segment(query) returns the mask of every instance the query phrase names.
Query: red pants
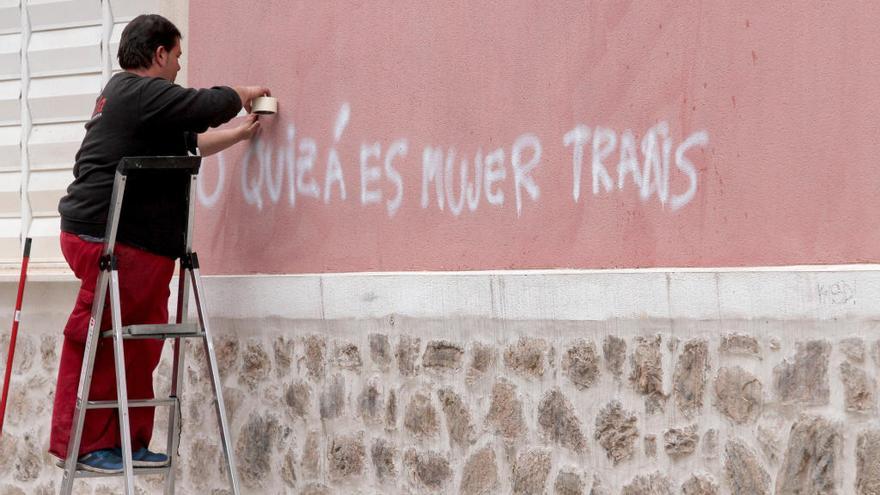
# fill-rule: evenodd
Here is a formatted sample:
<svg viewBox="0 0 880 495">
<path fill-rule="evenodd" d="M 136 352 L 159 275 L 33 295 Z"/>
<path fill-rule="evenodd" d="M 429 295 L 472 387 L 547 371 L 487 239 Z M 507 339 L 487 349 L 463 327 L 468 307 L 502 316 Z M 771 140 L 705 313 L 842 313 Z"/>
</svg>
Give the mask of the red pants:
<svg viewBox="0 0 880 495">
<path fill-rule="evenodd" d="M 61 232 L 61 248 L 66 260 L 81 284 L 73 310 L 65 327 L 56 388 L 49 451 L 62 459 L 66 458 L 92 306 L 99 269 L 98 264 L 102 248 L 102 243 L 84 241 L 74 234 Z M 168 324 L 168 309 L 169 285 L 174 269 L 174 261 L 133 247 L 117 243 L 115 249 L 118 261 L 122 324 Z M 153 399 L 153 373 L 159 361 L 164 340 L 124 340 L 128 399 Z M 121 446 L 118 414 L 115 409 L 91 409 L 86 413 L 79 454 Z M 89 400 L 116 400 L 116 381 L 112 338 L 98 340 Z M 148 446 L 152 436 L 154 408 L 131 408 L 129 415 L 133 450 Z M 110 298 L 108 292 L 101 324 L 101 330 L 111 329 Z"/>
</svg>

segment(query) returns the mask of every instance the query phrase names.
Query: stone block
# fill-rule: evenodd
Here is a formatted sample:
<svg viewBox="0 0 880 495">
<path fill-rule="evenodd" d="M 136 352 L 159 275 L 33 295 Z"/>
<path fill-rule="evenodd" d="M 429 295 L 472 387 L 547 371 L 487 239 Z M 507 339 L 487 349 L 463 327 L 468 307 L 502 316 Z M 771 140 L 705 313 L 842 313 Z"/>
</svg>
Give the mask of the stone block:
<svg viewBox="0 0 880 495">
<path fill-rule="evenodd" d="M 643 439 L 645 453 L 646 457 L 652 458 L 656 458 L 657 454 L 657 440 L 656 435 L 652 434 L 646 434 Z"/>
<path fill-rule="evenodd" d="M 730 333 L 723 335 L 719 351 L 724 354 L 752 356 L 761 358 L 761 349 L 757 339 L 753 336 L 735 333 Z"/>
<path fill-rule="evenodd" d="M 719 371 L 714 383 L 715 399 L 715 407 L 724 415 L 737 424 L 751 423 L 760 415 L 763 405 L 763 390 L 762 385 L 758 378 L 738 366 L 732 367 L 722 367 Z"/>
<path fill-rule="evenodd" d="M 224 388 L 223 395 L 229 422 L 232 423 L 236 418 L 238 413 L 243 407 L 245 398 L 245 394 L 242 390 L 235 388 Z M 190 404 L 193 406 L 204 406 L 207 404 L 207 400 L 203 398 L 203 400 L 196 402 L 195 400 Z M 199 418 L 201 414 L 193 414 L 193 418 Z M 183 389 L 186 390 L 185 395 L 191 394 L 191 390 Z M 213 410 L 210 414 L 215 414 Z M 186 401 L 185 397 L 183 400 Z"/>
<path fill-rule="evenodd" d="M 205 488 L 208 483 L 225 475 L 220 471 L 218 461 L 220 461 L 220 447 L 216 442 L 200 436 L 191 439 L 190 455 L 181 457 L 189 479 L 199 488 Z"/>
<path fill-rule="evenodd" d="M 630 376 L 630 381 L 638 394 L 645 395 L 646 413 L 651 414 L 662 412 L 667 397 L 664 391 L 663 384 L 662 354 L 661 347 L 662 340 L 660 334 L 653 337 L 646 337 L 640 336 L 635 338 L 635 347 L 631 358 L 632 370 Z"/>
<path fill-rule="evenodd" d="M 791 429 L 787 449 L 776 480 L 776 495 L 823 494 L 837 494 L 839 489 L 839 479 L 842 469 L 840 465 L 843 439 L 839 425 L 819 416 L 801 416 Z"/>
<path fill-rule="evenodd" d="M 336 366 L 342 369 L 358 372 L 362 366 L 362 362 L 359 349 L 355 344 L 349 343 L 343 343 L 336 346 L 334 352 L 334 359 Z"/>
<path fill-rule="evenodd" d="M 518 438 L 524 435 L 526 427 L 523 415 L 522 403 L 517 396 L 516 386 L 506 380 L 499 380 L 493 387 L 490 407 L 486 421 L 493 427 L 496 432 L 506 439 L 510 440 Z"/>
<path fill-rule="evenodd" d="M 839 349 L 846 359 L 854 363 L 860 364 L 865 361 L 865 343 L 863 339 L 859 337 L 852 337 L 841 340 L 839 343 Z"/>
<path fill-rule="evenodd" d="M 280 472 L 281 478 L 284 483 L 288 488 L 292 488 L 296 486 L 297 479 L 296 472 L 296 461 L 293 449 L 288 449 L 283 458 Z"/>
<path fill-rule="evenodd" d="M 673 428 L 669 429 L 664 432 L 664 451 L 671 457 L 680 457 L 689 455 L 695 452 L 699 441 L 699 435 L 697 432 L 697 425 L 694 424 L 684 428 Z"/>
<path fill-rule="evenodd" d="M 725 472 L 732 495 L 770 495 L 770 476 L 761 464 L 753 450 L 740 440 L 729 440 L 725 447 Z"/>
<path fill-rule="evenodd" d="M 381 392 L 378 384 L 378 380 L 370 380 L 364 387 L 358 398 L 358 408 L 361 418 L 367 423 L 373 423 L 381 421 L 383 410 L 383 403 L 381 399 Z"/>
<path fill-rule="evenodd" d="M 36 486 L 33 495 L 53 495 L 59 492 L 54 481 L 48 481 Z"/>
<path fill-rule="evenodd" d="M 708 343 L 704 340 L 690 340 L 684 344 L 684 348 L 680 355 L 674 372 L 673 383 L 673 389 L 676 404 L 681 412 L 687 417 L 692 417 L 702 411 L 704 392 L 709 366 L 709 360 Z"/>
<path fill-rule="evenodd" d="M 844 386 L 845 410 L 853 412 L 869 412 L 875 410 L 876 404 L 876 384 L 867 374 L 864 369 L 855 366 L 849 361 L 844 361 L 840 366 L 840 375 Z"/>
<path fill-rule="evenodd" d="M 549 365 L 548 356 L 551 348 L 545 339 L 526 337 L 522 337 L 515 343 L 511 344 L 505 349 L 504 356 L 504 363 L 507 368 L 520 375 L 527 378 L 542 378 Z"/>
<path fill-rule="evenodd" d="M 874 363 L 876 367 L 880 367 L 880 340 L 875 340 L 871 347 L 871 353 Z"/>
<path fill-rule="evenodd" d="M 474 342 L 471 347 L 471 360 L 469 370 L 472 374 L 481 375 L 488 371 L 495 362 L 496 354 L 495 350 L 492 346 L 478 342 Z"/>
<path fill-rule="evenodd" d="M 629 483 L 622 488 L 621 495 L 672 495 L 672 485 L 669 479 L 664 475 L 659 472 L 655 472 L 650 474 L 637 476 Z"/>
<path fill-rule="evenodd" d="M 596 381 L 599 375 L 599 359 L 595 344 L 592 342 L 581 339 L 576 342 L 566 350 L 562 362 L 562 368 L 564 373 L 579 390 L 584 390 L 592 386 Z"/>
<path fill-rule="evenodd" d="M 59 342 L 59 339 L 53 335 L 43 335 L 40 340 L 40 349 L 41 361 L 43 369 L 50 371 L 54 371 L 57 370 L 58 362 L 57 350 Z M 8 349 L 8 343 L 6 346 L 2 346 L 0 349 Z M 3 365 L 5 370 L 5 362 Z"/>
<path fill-rule="evenodd" d="M 781 458 L 784 445 L 781 439 L 787 429 L 784 418 L 775 414 L 765 414 L 761 418 L 756 431 L 756 439 L 758 444 L 766 459 L 775 465 Z"/>
<path fill-rule="evenodd" d="M 120 489 L 118 485 L 114 486 L 106 484 L 98 484 L 94 489 L 93 495 L 118 495 Z M 19 493 L 18 488 L 14 486 L 14 491 L 11 493 Z M 138 495 L 142 495 L 138 491 L 137 487 L 135 491 Z M 0 492 L 4 495 L 6 495 L 5 492 Z"/>
<path fill-rule="evenodd" d="M 305 337 L 304 342 L 304 355 L 306 368 L 310 377 L 317 380 L 322 379 L 325 373 L 326 349 L 326 339 L 317 335 L 310 335 Z"/>
<path fill-rule="evenodd" d="M 719 495 L 720 491 L 719 486 L 711 476 L 707 474 L 694 474 L 682 484 L 682 495 Z"/>
<path fill-rule="evenodd" d="M 279 422 L 274 416 L 256 414 L 250 418 L 239 433 L 236 445 L 236 457 L 238 472 L 243 483 L 247 486 L 256 488 L 261 487 L 274 468 L 272 464 L 272 456 L 280 428 Z"/>
<path fill-rule="evenodd" d="M 442 490 L 452 477 L 452 471 L 447 458 L 440 454 L 435 452 L 417 452 L 413 449 L 409 449 L 404 455 L 404 461 L 413 479 L 419 487 L 437 492 Z"/>
<path fill-rule="evenodd" d="M 376 478 L 381 481 L 392 480 L 397 477 L 397 469 L 395 460 L 397 452 L 394 446 L 388 441 L 382 438 L 377 438 L 373 443 L 371 450 L 371 456 Z"/>
<path fill-rule="evenodd" d="M 598 477 L 594 475 L 593 480 L 593 484 L 589 495 L 610 495 L 610 491 L 606 488 L 602 482 Z"/>
<path fill-rule="evenodd" d="M 390 366 L 393 357 L 390 342 L 388 336 L 383 334 L 370 334 L 368 338 L 369 339 L 370 355 L 372 362 L 379 368 L 386 371 Z"/>
<path fill-rule="evenodd" d="M 245 347 L 244 352 L 241 358 L 241 370 L 238 376 L 239 381 L 244 384 L 252 391 L 256 390 L 259 386 L 265 383 L 272 368 L 272 364 L 269 359 L 269 355 L 263 347 L 263 343 L 258 341 L 249 341 Z"/>
<path fill-rule="evenodd" d="M 856 449 L 856 481 L 855 485 L 857 495 L 876 495 L 880 494 L 880 429 L 872 429 L 860 433 L 858 437 Z"/>
<path fill-rule="evenodd" d="M 437 436 L 439 429 L 439 423 L 437 417 L 437 412 L 429 396 L 419 393 L 415 393 L 412 397 L 406 407 L 404 415 L 404 427 L 411 433 L 420 438 L 431 438 Z"/>
<path fill-rule="evenodd" d="M 284 401 L 288 408 L 287 410 L 293 418 L 308 419 L 311 411 L 311 388 L 307 383 L 300 381 L 289 385 L 285 388 L 284 397 Z"/>
<path fill-rule="evenodd" d="M 282 335 L 277 337 L 273 342 L 273 351 L 275 363 L 275 369 L 277 377 L 284 377 L 290 374 L 291 367 L 295 353 L 295 348 L 294 341 Z"/>
<path fill-rule="evenodd" d="M 448 388 L 438 391 L 437 395 L 445 416 L 449 437 L 452 444 L 464 449 L 475 441 L 476 434 L 467 405 L 458 394 Z"/>
<path fill-rule="evenodd" d="M 357 434 L 343 435 L 335 437 L 332 441 L 328 450 L 327 455 L 330 478 L 336 480 L 350 479 L 362 474 L 364 470 L 366 451 L 362 433 Z"/>
<path fill-rule="evenodd" d="M 222 335 L 214 340 L 215 356 L 220 370 L 232 370 L 238 368 L 238 362 L 240 351 L 240 346 L 238 338 L 226 335 Z M 201 356 L 194 356 L 193 360 L 199 363 L 206 363 L 203 351 Z M 196 346 L 196 349 L 201 352 L 202 346 Z"/>
<path fill-rule="evenodd" d="M 718 430 L 714 429 L 708 429 L 704 435 L 702 441 L 702 446 L 701 450 L 702 454 L 705 459 L 713 459 L 717 458 L 718 454 L 719 439 L 718 438 Z"/>
<path fill-rule="evenodd" d="M 587 445 L 581 429 L 581 424 L 575 413 L 573 406 L 566 396 L 557 388 L 546 393 L 538 406 L 538 422 L 545 436 L 555 443 L 578 453 L 583 453 Z"/>
<path fill-rule="evenodd" d="M 584 495 L 585 485 L 583 478 L 577 473 L 570 471 L 560 471 L 557 475 L 554 485 L 554 491 L 555 495 Z"/>
<path fill-rule="evenodd" d="M 396 357 L 400 374 L 404 376 L 414 376 L 418 370 L 416 363 L 421 345 L 421 339 L 419 338 L 403 335 L 400 336 L 396 352 Z"/>
<path fill-rule="evenodd" d="M 513 494 L 518 495 L 543 494 L 550 470 L 551 466 L 551 458 L 550 451 L 542 449 L 531 449 L 518 456 L 513 465 L 512 472 L 512 480 Z"/>
<path fill-rule="evenodd" d="M 303 487 L 303 488 L 299 495 L 331 495 L 332 493 L 329 487 L 320 483 L 310 483 Z"/>
<path fill-rule="evenodd" d="M 605 367 L 614 377 L 618 379 L 622 377 L 626 354 L 626 341 L 622 338 L 610 335 L 605 338 L 603 345 L 603 355 L 605 362 Z"/>
<path fill-rule="evenodd" d="M 826 341 L 820 340 L 797 343 L 796 353 L 793 359 L 787 359 L 774 368 L 774 387 L 780 401 L 784 404 L 811 406 L 819 406 L 828 404 L 830 393 L 828 375 L 829 357 L 832 346 Z"/>
<path fill-rule="evenodd" d="M 24 435 L 20 446 L 17 450 L 17 455 L 13 458 L 5 460 L 8 462 L 13 462 L 15 467 L 13 478 L 17 481 L 25 483 L 34 481 L 39 478 L 43 465 L 43 460 L 41 456 L 43 449 L 37 444 L 37 440 L 33 434 L 28 433 Z"/>
<path fill-rule="evenodd" d="M 422 357 L 422 363 L 423 367 L 440 371 L 452 371 L 461 369 L 463 361 L 464 352 L 464 348 L 459 345 L 448 341 L 440 340 L 429 342 Z"/>
<path fill-rule="evenodd" d="M 499 479 L 495 451 L 489 446 L 485 446 L 477 451 L 468 458 L 462 470 L 462 477 L 459 491 L 460 495 L 484 495 L 497 492 L 499 484 Z"/>
<path fill-rule="evenodd" d="M 395 391 L 391 390 L 389 393 L 388 399 L 385 406 L 385 428 L 390 431 L 395 430 L 397 426 L 397 396 Z"/>
<path fill-rule="evenodd" d="M 615 400 L 607 404 L 600 411 L 596 419 L 595 438 L 605 450 L 608 458 L 616 465 L 622 461 L 632 458 L 634 454 L 634 445 L 639 435 L 637 425 L 637 419 L 635 414 L 624 409 L 620 402 Z"/>
<path fill-rule="evenodd" d="M 322 392 L 319 398 L 319 408 L 321 419 L 331 419 L 339 417 L 343 411 L 345 400 L 345 380 L 341 375 L 336 374 L 326 383 Z"/>
<path fill-rule="evenodd" d="M 17 335 L 15 354 L 13 364 L 13 368 L 16 374 L 20 376 L 25 374 L 31 370 L 35 361 L 36 347 L 34 342 L 34 338 L 24 332 L 22 332 Z M 3 366 L 5 371 L 5 359 L 8 355 L 8 338 L 7 343 L 0 350 L 3 356 Z"/>
<path fill-rule="evenodd" d="M 311 431 L 307 434 L 303 449 L 301 459 L 302 470 L 306 478 L 316 478 L 320 476 L 320 461 L 321 457 L 320 442 L 320 437 L 318 431 Z"/>
</svg>

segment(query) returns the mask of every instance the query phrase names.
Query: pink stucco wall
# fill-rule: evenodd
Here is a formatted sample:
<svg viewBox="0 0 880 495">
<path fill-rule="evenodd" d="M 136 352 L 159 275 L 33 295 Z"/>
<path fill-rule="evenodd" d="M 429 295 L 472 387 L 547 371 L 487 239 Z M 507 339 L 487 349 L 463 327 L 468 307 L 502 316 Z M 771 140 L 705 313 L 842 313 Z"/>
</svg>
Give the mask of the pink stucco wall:
<svg viewBox="0 0 880 495">
<path fill-rule="evenodd" d="M 206 160 L 196 236 L 209 273 L 287 273 L 336 271 L 778 265 L 866 262 L 880 259 L 880 162 L 880 28 L 880 2 L 656 1 L 274 1 L 190 0 L 189 53 L 190 85 L 267 84 L 280 100 L 281 114 L 265 120 L 261 140 Z M 462 159 L 466 159 L 467 184 L 472 194 L 460 204 Z M 483 170 L 479 187 L 473 179 L 478 153 Z M 582 156 L 579 189 L 575 163 Z"/>
</svg>

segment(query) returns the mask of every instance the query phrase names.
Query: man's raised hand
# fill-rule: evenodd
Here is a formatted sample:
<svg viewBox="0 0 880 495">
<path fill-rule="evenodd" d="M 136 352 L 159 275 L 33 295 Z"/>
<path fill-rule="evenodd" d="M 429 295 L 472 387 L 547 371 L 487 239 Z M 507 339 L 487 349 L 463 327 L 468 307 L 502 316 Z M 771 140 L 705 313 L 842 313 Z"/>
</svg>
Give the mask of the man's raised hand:
<svg viewBox="0 0 880 495">
<path fill-rule="evenodd" d="M 238 94 L 246 111 L 250 113 L 252 109 L 252 99 L 262 96 L 270 96 L 271 92 L 268 87 L 258 86 L 238 86 L 233 88 Z"/>
</svg>

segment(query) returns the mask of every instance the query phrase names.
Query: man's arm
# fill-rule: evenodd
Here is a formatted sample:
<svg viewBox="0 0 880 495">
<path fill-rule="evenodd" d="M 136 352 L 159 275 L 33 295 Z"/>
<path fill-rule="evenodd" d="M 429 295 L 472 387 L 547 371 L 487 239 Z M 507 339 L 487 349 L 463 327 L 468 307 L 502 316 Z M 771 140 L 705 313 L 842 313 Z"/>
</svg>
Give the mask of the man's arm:
<svg viewBox="0 0 880 495">
<path fill-rule="evenodd" d="M 260 124 L 257 115 L 252 114 L 247 116 L 241 124 L 233 128 L 210 131 L 204 133 L 198 134 L 197 139 L 200 155 L 204 157 L 220 152 L 241 141 L 252 138 L 260 128 Z"/>
<path fill-rule="evenodd" d="M 149 78 L 144 82 L 139 96 L 140 108 L 140 118 L 143 124 L 200 133 L 207 131 L 210 127 L 217 127 L 230 120 L 244 107 L 246 111 L 250 112 L 252 100 L 257 97 L 270 94 L 269 88 L 259 86 L 241 86 L 231 87 L 221 86 L 203 89 L 184 88 L 162 78 Z"/>
<path fill-rule="evenodd" d="M 198 146 L 201 156 L 209 156 L 224 150 L 241 141 L 251 139 L 259 130 L 260 126 L 257 114 L 250 114 L 240 125 L 234 128 L 210 131 L 198 134 L 197 139 Z M 244 86 L 232 88 L 238 95 L 246 111 L 250 112 L 252 100 L 257 97 L 271 94 L 268 88 L 260 86 Z"/>
</svg>

